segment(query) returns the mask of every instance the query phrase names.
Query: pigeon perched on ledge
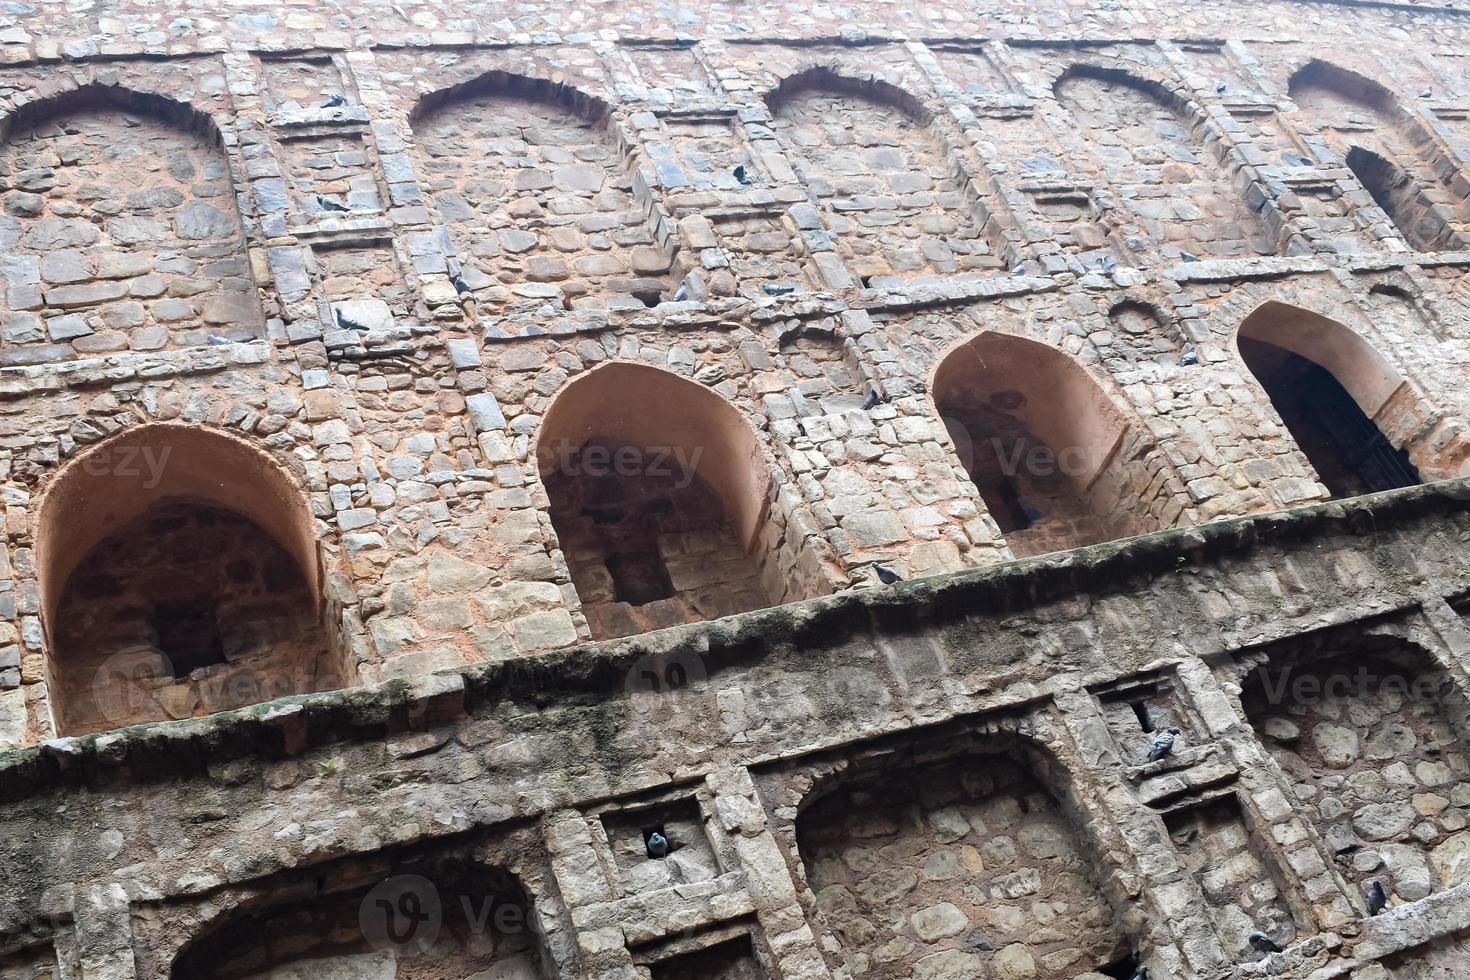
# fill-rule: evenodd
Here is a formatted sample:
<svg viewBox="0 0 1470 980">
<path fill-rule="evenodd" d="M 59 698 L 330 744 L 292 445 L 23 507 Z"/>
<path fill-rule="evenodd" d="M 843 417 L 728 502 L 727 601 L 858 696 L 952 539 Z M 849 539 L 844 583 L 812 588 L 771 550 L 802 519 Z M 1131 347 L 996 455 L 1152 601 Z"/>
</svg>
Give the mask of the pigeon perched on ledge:
<svg viewBox="0 0 1470 980">
<path fill-rule="evenodd" d="M 1370 916 L 1376 916 L 1386 909 L 1388 902 L 1388 897 L 1380 881 L 1374 880 L 1370 885 L 1367 891 L 1367 903 Z"/>
<path fill-rule="evenodd" d="M 872 567 L 882 584 L 887 585 L 891 585 L 903 581 L 903 577 L 895 570 L 882 564 L 874 563 Z"/>
<path fill-rule="evenodd" d="M 351 209 L 336 201 L 318 194 L 316 200 L 318 204 L 324 211 L 335 212 L 347 212 Z"/>
<path fill-rule="evenodd" d="M 1259 930 L 1248 933 L 1247 940 L 1253 949 L 1263 953 L 1278 953 L 1283 950 L 1268 936 Z"/>
<path fill-rule="evenodd" d="M 1148 755 L 1148 760 L 1152 762 L 1160 760 L 1171 754 L 1174 748 L 1177 737 L 1181 732 L 1176 728 L 1170 728 L 1158 733 L 1153 740 Z"/>
<path fill-rule="evenodd" d="M 869 411 L 878 405 L 882 401 L 876 389 L 870 388 L 867 396 L 861 406 L 862 410 Z"/>
<path fill-rule="evenodd" d="M 341 107 L 347 105 L 347 99 L 342 94 L 334 94 L 327 98 L 322 104 L 322 108 L 332 108 Z"/>
<path fill-rule="evenodd" d="M 665 857 L 669 852 L 669 841 L 660 833 L 654 830 L 646 840 L 646 849 L 649 857 L 657 859 Z"/>
</svg>

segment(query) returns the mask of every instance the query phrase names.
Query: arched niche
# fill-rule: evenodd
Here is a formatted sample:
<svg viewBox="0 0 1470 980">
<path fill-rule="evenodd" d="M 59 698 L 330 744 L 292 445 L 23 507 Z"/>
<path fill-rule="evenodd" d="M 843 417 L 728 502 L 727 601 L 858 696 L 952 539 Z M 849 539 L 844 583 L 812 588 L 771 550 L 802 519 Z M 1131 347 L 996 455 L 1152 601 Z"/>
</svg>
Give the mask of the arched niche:
<svg viewBox="0 0 1470 980">
<path fill-rule="evenodd" d="M 1120 70 L 1081 63 L 1065 70 L 1054 83 L 1054 96 L 1090 137 L 1085 146 L 1099 161 L 1121 205 L 1117 217 L 1129 235 L 1138 234 L 1168 260 L 1178 260 L 1185 251 L 1198 257 L 1223 258 L 1270 254 L 1275 246 L 1258 213 L 1249 204 L 1217 148 L 1206 141 L 1203 120 L 1196 108 L 1159 83 Z"/>
<path fill-rule="evenodd" d="M 7 214 L 0 220 L 7 288 L 0 300 L 4 329 L 0 339 L 0 366 L 54 361 L 71 357 L 205 345 L 215 337 L 240 342 L 264 335 L 264 318 L 246 249 L 230 165 L 213 119 L 186 103 L 110 85 L 92 84 L 28 103 L 0 120 L 0 169 L 8 174 Z"/>
<path fill-rule="evenodd" d="M 531 897 L 522 883 L 511 873 L 462 856 L 457 860 L 378 859 L 372 866 L 348 869 L 253 899 L 224 914 L 180 950 L 168 974 L 174 980 L 295 980 L 308 977 L 419 980 L 444 977 L 481 977 L 496 980 L 543 980 L 558 975 L 551 963 Z"/>
<path fill-rule="evenodd" d="M 978 200 L 969 196 L 960 170 L 934 126 L 932 114 L 911 93 L 883 80 L 851 78 L 821 66 L 788 77 L 766 95 L 776 129 L 810 191 L 824 207 L 826 226 L 835 238 L 834 244 L 862 286 L 879 287 L 921 277 L 996 269 L 1002 264 L 983 232 Z"/>
<path fill-rule="evenodd" d="M 556 397 L 547 411 L 535 446 L 538 465 L 550 502 L 551 518 L 594 636 L 612 636 L 743 611 L 780 601 L 779 573 L 772 560 L 779 534 L 771 525 L 769 468 L 753 429 L 733 406 L 703 386 L 658 368 L 616 361 L 575 378 Z"/>
<path fill-rule="evenodd" d="M 46 484 L 33 528 L 53 713 L 60 732 L 72 734 L 222 710 L 289 694 L 343 687 L 353 682 L 351 665 L 334 648 L 312 518 L 302 484 L 268 453 L 242 438 L 204 427 L 180 423 L 148 423 L 129 428 L 71 459 Z"/>
<path fill-rule="evenodd" d="M 608 104 L 570 86 L 498 71 L 423 97 L 412 115 L 412 150 L 420 180 L 447 225 L 454 250 L 449 266 L 459 292 L 482 305 L 499 308 L 643 308 L 671 298 L 672 247 L 655 233 L 652 200 L 636 197 L 629 162 L 630 150 L 617 135 Z"/>
<path fill-rule="evenodd" d="M 1405 451 L 1406 436 L 1421 428 L 1426 409 L 1398 370 L 1361 336 L 1340 323 L 1319 314 L 1282 303 L 1268 302 L 1249 315 L 1238 328 L 1237 344 L 1242 360 L 1264 390 L 1298 445 L 1334 496 L 1348 496 L 1420 483 L 1418 467 L 1429 450 Z"/>
<path fill-rule="evenodd" d="M 1031 740 L 1004 734 L 975 735 L 940 742 L 916 742 L 846 760 L 802 798 L 795 821 L 795 839 L 802 874 L 833 948 L 843 964 L 875 980 L 933 976 L 976 977 L 1024 976 L 1039 980 L 1066 980 L 1087 976 L 1132 977 L 1140 965 L 1107 890 L 1110 874 L 1068 774 L 1049 749 Z"/>
<path fill-rule="evenodd" d="M 1462 200 L 1446 182 L 1459 173 L 1455 164 L 1437 149 L 1433 138 L 1386 87 L 1359 74 L 1315 58 L 1294 72 L 1288 83 L 1288 93 L 1314 127 L 1323 135 L 1410 246 L 1422 252 L 1463 248 L 1461 230 L 1465 216 Z"/>
<path fill-rule="evenodd" d="M 1133 470 L 1144 463 L 1141 454 L 1121 451 L 1130 434 L 1131 424 L 1082 366 L 1063 352 L 1024 338 L 989 332 L 956 346 L 939 364 L 930 383 L 934 401 L 963 464 L 1017 556 L 1069 548 L 1153 530 L 1147 507 L 1134 490 Z"/>
</svg>

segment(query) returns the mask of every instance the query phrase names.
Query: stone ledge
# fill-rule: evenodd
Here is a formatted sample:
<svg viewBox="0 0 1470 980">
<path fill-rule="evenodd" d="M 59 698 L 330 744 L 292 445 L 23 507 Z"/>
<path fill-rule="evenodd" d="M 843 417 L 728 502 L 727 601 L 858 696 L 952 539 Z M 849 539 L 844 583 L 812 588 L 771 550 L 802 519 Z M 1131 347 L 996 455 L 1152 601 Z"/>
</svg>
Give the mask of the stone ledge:
<svg viewBox="0 0 1470 980">
<path fill-rule="evenodd" d="M 1135 588 L 1139 576 L 1158 577 L 1211 566 L 1222 559 L 1243 557 L 1263 546 L 1300 542 L 1334 533 L 1371 537 L 1397 526 L 1436 516 L 1470 511 L 1470 481 L 1457 480 L 1130 538 L 976 570 L 939 575 L 886 588 L 855 591 L 552 653 L 335 692 L 294 696 L 201 718 L 141 725 L 88 736 L 51 740 L 42 746 L 0 753 L 0 800 L 15 800 L 84 774 L 94 778 L 152 779 L 220 760 L 255 754 L 278 757 L 298 754 L 313 746 L 432 726 L 484 705 L 521 698 L 544 702 L 566 696 L 621 697 L 629 670 L 641 657 L 693 654 L 717 663 L 750 659 L 781 647 L 819 650 L 866 631 L 909 633 L 925 622 L 947 622 L 988 614 L 1010 614 L 1082 591 L 1094 596 Z"/>
</svg>

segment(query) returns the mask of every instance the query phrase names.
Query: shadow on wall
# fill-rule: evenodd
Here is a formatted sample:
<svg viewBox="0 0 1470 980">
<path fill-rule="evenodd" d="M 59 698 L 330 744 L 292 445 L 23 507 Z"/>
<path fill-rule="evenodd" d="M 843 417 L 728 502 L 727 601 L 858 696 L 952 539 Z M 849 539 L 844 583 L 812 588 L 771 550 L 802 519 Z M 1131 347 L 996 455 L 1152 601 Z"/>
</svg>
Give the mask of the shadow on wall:
<svg viewBox="0 0 1470 980">
<path fill-rule="evenodd" d="M 335 639 L 324 601 L 315 532 L 303 489 L 271 456 L 240 438 L 189 424 L 157 423 L 131 428 L 74 458 L 53 477 L 42 498 L 35 535 L 44 624 L 49 642 L 48 685 L 58 732 L 73 735 L 144 722 L 190 717 L 298 693 L 337 689 L 355 684 L 355 671 Z"/>
</svg>

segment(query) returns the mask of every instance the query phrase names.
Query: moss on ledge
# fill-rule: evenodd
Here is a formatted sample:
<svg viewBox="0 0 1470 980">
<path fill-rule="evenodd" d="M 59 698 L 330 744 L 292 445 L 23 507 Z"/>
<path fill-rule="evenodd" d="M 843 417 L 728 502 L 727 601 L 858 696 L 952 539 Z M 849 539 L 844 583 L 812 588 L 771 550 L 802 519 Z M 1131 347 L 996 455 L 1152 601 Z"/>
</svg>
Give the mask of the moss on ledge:
<svg viewBox="0 0 1470 980">
<path fill-rule="evenodd" d="M 1362 537 L 1470 510 L 1470 481 L 1456 480 L 1117 540 L 1079 549 L 921 579 L 886 588 L 860 590 L 616 640 L 589 643 L 553 653 L 336 692 L 295 696 L 199 718 L 147 724 L 0 753 L 0 801 L 21 799 L 54 786 L 85 781 L 153 781 L 202 770 L 213 762 L 254 754 L 277 758 L 340 742 L 380 737 L 388 732 L 425 728 L 507 701 L 541 705 L 622 697 L 628 672 L 645 656 L 698 655 L 715 672 L 725 666 L 787 650 L 810 650 L 839 644 L 861 634 L 901 634 L 966 617 L 1013 614 L 1073 594 L 1103 595 L 1137 590 L 1139 581 L 1210 566 L 1270 546 L 1288 547 L 1333 536 Z"/>
</svg>

